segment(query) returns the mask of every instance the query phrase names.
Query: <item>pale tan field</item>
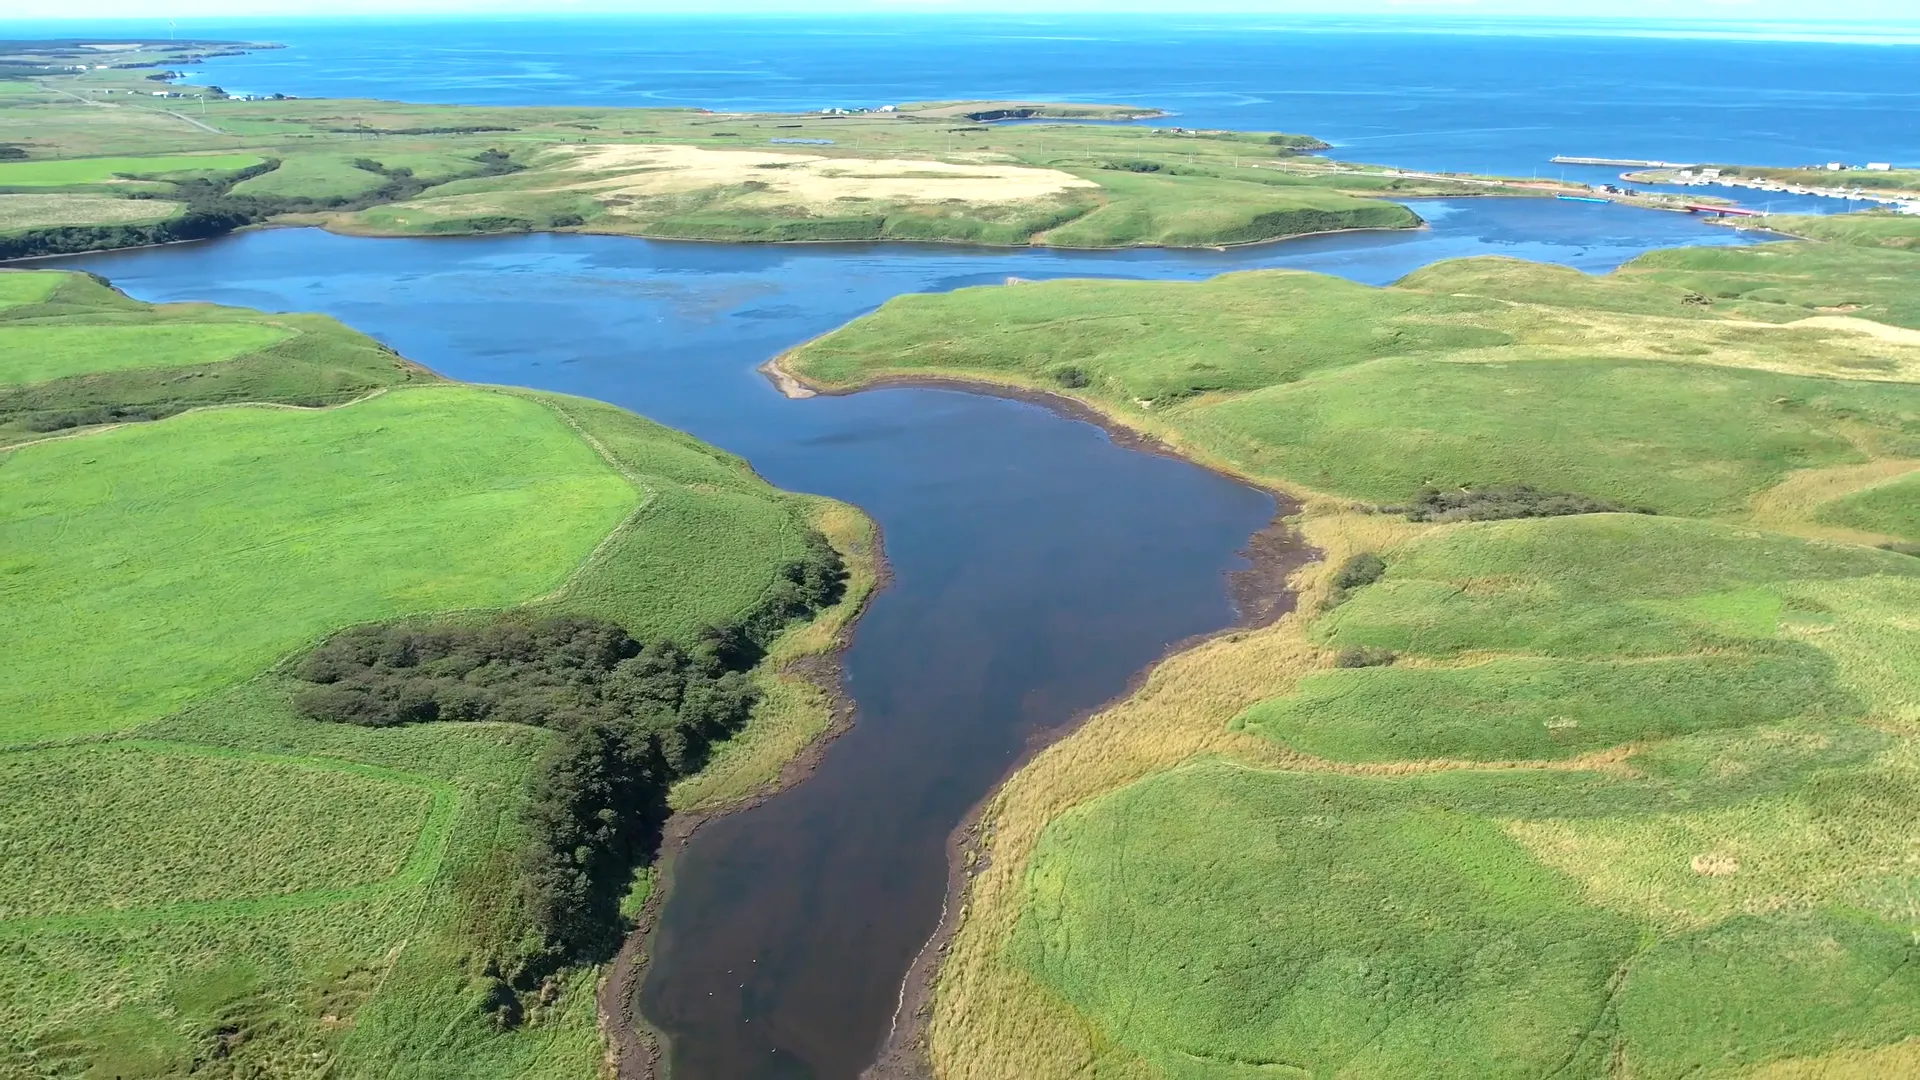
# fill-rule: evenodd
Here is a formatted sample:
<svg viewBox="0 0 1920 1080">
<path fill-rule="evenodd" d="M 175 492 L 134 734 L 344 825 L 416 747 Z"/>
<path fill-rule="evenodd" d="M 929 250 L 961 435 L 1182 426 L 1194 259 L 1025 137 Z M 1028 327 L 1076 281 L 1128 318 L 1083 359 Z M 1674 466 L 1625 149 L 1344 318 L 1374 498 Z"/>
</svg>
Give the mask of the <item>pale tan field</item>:
<svg viewBox="0 0 1920 1080">
<path fill-rule="evenodd" d="M 1859 531 L 1814 520 L 1821 507 L 1851 494 L 1897 480 L 1920 468 L 1920 458 L 1881 458 L 1866 463 L 1796 471 L 1778 484 L 1753 496 L 1749 522 L 1755 526 L 1814 538 L 1872 545 L 1897 539 L 1889 535 Z"/>
<path fill-rule="evenodd" d="M 127 224 L 160 221 L 173 216 L 181 209 L 181 203 L 160 200 L 127 200 L 105 195 L 24 193 L 20 194 L 0 194 L 0 231 L 95 224 Z"/>
<path fill-rule="evenodd" d="M 649 197 L 752 184 L 760 203 L 826 209 L 843 200 L 899 202 L 960 202 L 975 205 L 994 205 L 1046 199 L 1072 191 L 1097 189 L 1098 185 L 1062 171 L 1009 165 L 958 164 L 928 160 L 848 158 L 751 150 L 716 150 L 670 145 L 607 145 L 563 149 L 572 159 L 559 170 L 565 174 L 612 174 L 569 180 L 560 186 L 602 197 Z"/>
</svg>

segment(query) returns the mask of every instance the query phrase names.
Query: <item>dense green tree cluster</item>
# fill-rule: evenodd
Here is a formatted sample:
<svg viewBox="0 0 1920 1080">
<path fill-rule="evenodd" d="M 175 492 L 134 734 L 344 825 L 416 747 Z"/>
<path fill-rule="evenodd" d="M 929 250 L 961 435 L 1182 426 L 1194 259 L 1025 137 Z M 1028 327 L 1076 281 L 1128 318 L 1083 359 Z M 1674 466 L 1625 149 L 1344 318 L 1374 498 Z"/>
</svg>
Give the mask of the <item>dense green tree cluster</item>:
<svg viewBox="0 0 1920 1080">
<path fill-rule="evenodd" d="M 383 625 L 359 627 L 335 636 L 299 662 L 295 675 L 307 685 L 295 696 L 297 709 L 313 719 L 373 726 L 435 721 L 501 721 L 549 728 L 558 732 L 534 770 L 521 877 L 526 908 L 549 959 L 560 962 L 604 954 L 617 942 L 618 922 L 611 916 L 630 867 L 645 855 L 665 811 L 666 791 L 674 779 L 699 766 L 711 741 L 743 726 L 759 694 L 741 667 L 737 632 L 709 631 L 690 649 L 665 639 L 641 643 L 616 624 L 596 618 L 562 617 L 535 622 L 503 621 L 480 627 Z"/>
<path fill-rule="evenodd" d="M 821 535 L 811 535 L 806 555 L 785 566 L 759 605 L 737 624 L 705 629 L 689 645 L 666 639 L 638 641 L 614 621 L 573 615 L 537 620 L 512 616 L 484 625 L 371 624 L 338 633 L 294 664 L 296 709 L 314 720 L 380 727 L 426 722 L 509 722 L 556 731 L 535 767 L 526 817 L 527 839 L 520 857 L 522 899 L 537 945 L 529 955 L 492 959 L 492 1008 L 507 1023 L 518 1017 L 518 996 L 562 965 L 605 958 L 619 944 L 618 906 L 633 867 L 652 855 L 673 781 L 701 767 L 712 743 L 744 725 L 760 695 L 747 673 L 782 627 L 840 599 L 846 576 L 842 558 Z"/>
</svg>

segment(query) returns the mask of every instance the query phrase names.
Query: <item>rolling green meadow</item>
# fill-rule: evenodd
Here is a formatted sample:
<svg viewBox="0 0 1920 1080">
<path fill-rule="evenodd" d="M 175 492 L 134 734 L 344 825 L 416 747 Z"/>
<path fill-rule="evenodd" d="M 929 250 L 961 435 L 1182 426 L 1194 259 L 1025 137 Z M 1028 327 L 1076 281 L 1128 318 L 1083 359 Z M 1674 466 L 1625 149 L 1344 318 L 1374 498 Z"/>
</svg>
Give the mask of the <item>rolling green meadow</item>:
<svg viewBox="0 0 1920 1080">
<path fill-rule="evenodd" d="M 260 164 L 261 158 L 245 154 L 194 154 L 186 155 L 123 156 L 41 161 L 19 161 L 0 163 L 0 189 L 64 187 L 161 180 L 234 171 Z"/>
<path fill-rule="evenodd" d="M 592 768 L 574 732 L 502 719 L 373 726 L 320 722 L 305 705 L 300 656 L 338 631 L 372 623 L 479 628 L 598 618 L 669 654 L 729 625 L 760 643 L 723 686 L 749 687 L 745 728 L 716 742 L 712 777 L 688 761 L 686 804 L 718 805 L 759 791 L 827 722 L 824 694 L 782 666 L 832 645 L 873 581 L 871 527 L 850 507 L 773 490 L 733 457 L 614 407 L 557 395 L 450 384 L 327 318 L 135 302 L 83 274 L 0 271 L 0 400 L 7 446 L 0 450 L 0 596 L 7 678 L 0 680 L 0 849 L 9 871 L 0 887 L 0 1076 L 585 1076 L 601 1067 L 593 957 L 543 946 L 540 895 L 522 883 L 556 822 L 541 809 L 556 761 Z M 819 559 L 822 532 L 849 552 L 852 578 L 835 604 L 817 612 L 796 599 L 795 567 Z"/>
<path fill-rule="evenodd" d="M 990 801 L 966 846 L 972 877 L 925 1023 L 936 1074 L 951 1078 L 1541 1077 L 1885 1077 L 1920 1071 L 1920 623 L 1920 521 L 1919 257 L 1894 245 L 1839 240 L 1654 252 L 1606 276 L 1494 258 L 1438 263 L 1384 289 L 1294 271 L 1233 274 L 1200 283 L 1058 281 L 904 297 L 779 359 L 781 370 L 814 387 L 851 388 L 902 376 L 996 383 L 1069 396 L 1204 463 L 1290 493 L 1303 504 L 1295 525 L 1324 558 L 1298 573 L 1299 611 L 1270 626 L 1231 632 L 1164 661 L 1135 693 L 1038 755 Z"/>
<path fill-rule="evenodd" d="M 1784 215 L 1770 217 L 1767 224 L 1770 229 L 1810 239 L 1820 239 L 1859 245 L 1909 249 L 1920 247 L 1920 223 L 1913 216 L 1881 212 L 1858 212 L 1841 215 Z"/>
<path fill-rule="evenodd" d="M 1905 324 L 1906 252 L 1783 246 L 1656 252 L 1603 279 L 1496 258 L 1441 263 L 1383 290 L 1298 270 L 1236 273 L 1194 284 L 1058 280 L 899 297 L 862 321 L 810 343 L 784 360 L 792 374 L 833 388 L 885 374 L 997 380 L 1082 397 L 1116 418 L 1253 479 L 1381 504 L 1409 498 L 1420 488 L 1528 484 L 1681 515 L 1737 515 L 1753 496 L 1795 471 L 1920 456 L 1920 342 Z M 1836 283 L 1854 259 L 1872 273 Z M 1834 314 L 1840 295 L 1872 302 Z"/>
<path fill-rule="evenodd" d="M 265 315 L 199 304 L 150 305 L 134 301 L 89 276 L 54 272 L 0 272 L 0 339 L 6 346 L 0 365 L 0 446 L 19 444 L 102 424 L 156 419 L 203 406 L 262 403 L 313 408 L 350 402 L 377 390 L 437 381 L 432 375 L 331 319 L 306 315 Z"/>
<path fill-rule="evenodd" d="M 1065 395 L 1181 455 L 1297 499 L 1293 527 L 1320 556 L 1293 575 L 1294 612 L 1186 646 L 1011 777 L 958 840 L 966 881 L 923 1025 L 927 1058 L 941 1080 L 1539 1077 L 1832 1080 L 1920 1075 L 1920 271 L 1915 218 L 1869 213 L 1767 221 L 1793 242 L 1653 252 L 1605 276 L 1493 257 L 1437 263 L 1382 289 L 1292 270 L 1231 274 L 1200 283 L 1051 280 L 904 297 L 779 359 L 781 372 L 830 391 L 929 377 Z M 562 395 L 451 383 L 327 317 L 136 302 L 86 274 L 0 269 L 0 865 L 0 1077 L 587 1077 L 607 1067 L 594 994 L 608 950 L 652 894 L 651 836 L 668 810 L 710 811 L 754 797 L 832 724 L 831 701 L 796 663 L 833 649 L 876 581 L 878 535 L 856 508 L 772 489 L 738 459 L 618 408 Z M 0 259 L 187 240 L 280 223 L 383 236 L 576 230 L 739 242 L 904 240 L 1074 247 L 1211 247 L 1342 229 L 1420 226 L 1394 198 L 1487 190 L 1328 161 L 1312 137 L 1138 126 L 987 125 L 1009 102 L 923 102 L 889 115 L 732 114 L 673 109 L 495 108 L 332 100 L 238 101 L 189 85 L 190 105 L 155 102 L 139 69 L 0 79 L 0 215 Z M 184 63 L 194 47 L 151 44 L 125 60 Z M 1045 106 L 1051 116 L 1131 114 L 1126 106 Z"/>
</svg>

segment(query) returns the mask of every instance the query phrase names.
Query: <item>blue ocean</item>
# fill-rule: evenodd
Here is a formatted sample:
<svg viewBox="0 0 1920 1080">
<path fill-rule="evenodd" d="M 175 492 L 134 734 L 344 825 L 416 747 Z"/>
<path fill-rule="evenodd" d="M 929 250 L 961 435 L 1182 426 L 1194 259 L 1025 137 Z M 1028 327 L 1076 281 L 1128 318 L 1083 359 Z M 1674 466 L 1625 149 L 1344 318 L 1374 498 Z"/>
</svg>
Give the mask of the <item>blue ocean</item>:
<svg viewBox="0 0 1920 1080">
<path fill-rule="evenodd" d="M 210 62 L 193 76 L 231 91 L 472 104 L 682 106 L 727 110 L 798 110 L 961 98 L 1003 98 L 1137 103 L 1171 110 L 1182 126 L 1304 132 L 1334 143 L 1339 156 L 1416 168 L 1595 178 L 1548 164 L 1555 155 L 1790 164 L 1835 160 L 1920 162 L 1920 25 L 1741 26 L 1732 24 L 1406 18 L 1091 16 L 981 17 L 917 14 L 858 18 L 672 18 L 290 22 L 181 21 L 180 36 L 270 40 L 288 48 Z M 6 36 L 167 32 L 164 21 L 145 23 L 0 23 Z"/>
</svg>

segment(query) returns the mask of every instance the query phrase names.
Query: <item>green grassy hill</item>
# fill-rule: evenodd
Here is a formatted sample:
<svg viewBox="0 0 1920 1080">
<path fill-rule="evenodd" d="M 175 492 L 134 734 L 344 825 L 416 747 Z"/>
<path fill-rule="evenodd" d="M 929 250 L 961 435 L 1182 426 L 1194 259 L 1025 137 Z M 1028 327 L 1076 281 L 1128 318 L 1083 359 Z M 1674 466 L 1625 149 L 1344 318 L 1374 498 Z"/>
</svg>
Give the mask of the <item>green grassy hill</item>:
<svg viewBox="0 0 1920 1080">
<path fill-rule="evenodd" d="M 1607 276 L 1491 258 L 1436 264 L 1382 290 L 1295 272 L 1235 274 L 1196 284 L 1064 281 L 905 297 L 782 358 L 787 373 L 828 388 L 928 376 L 1023 386 L 1071 396 L 1200 460 L 1291 492 L 1305 501 L 1299 528 L 1327 557 L 1301 573 L 1299 614 L 1207 643 L 1162 664 L 1142 690 L 1037 757 L 996 796 L 974 837 L 966 914 L 942 967 L 927 1034 L 938 1074 L 971 1080 L 1060 1075 L 1136 1080 L 1252 1080 L 1256 1077 L 1880 1077 L 1920 1070 L 1916 936 L 1920 822 L 1920 567 L 1912 507 L 1920 504 L 1920 255 L 1872 245 L 1800 243 L 1652 253 Z"/>
<path fill-rule="evenodd" d="M 1293 270 L 1232 274 L 1195 284 L 1065 280 L 903 297 L 787 358 L 794 374 L 834 387 L 894 373 L 978 378 L 1073 394 L 1219 464 L 1279 484 L 1392 505 L 1422 489 L 1529 484 L 1672 513 L 1730 515 L 1793 471 L 1920 455 L 1920 338 L 1904 329 L 1913 270 L 1907 253 L 1788 247 L 1655 252 L 1607 279 L 1504 260 L 1469 260 L 1430 267 L 1385 290 Z"/>
<path fill-rule="evenodd" d="M 996 103 L 955 103 L 951 108 L 843 115 L 711 113 L 685 109 L 576 109 L 431 106 L 372 101 L 233 101 L 211 94 L 194 103 L 192 121 L 131 94 L 124 73 L 92 72 L 77 76 L 45 76 L 0 99 L 0 142 L 20 145 L 29 160 L 0 163 L 0 259 L 200 238 L 269 220 L 311 223 L 347 232 L 397 235 L 569 230 L 730 241 L 909 240 L 1016 246 L 1218 246 L 1342 229 L 1418 227 L 1418 215 L 1386 197 L 1474 192 L 1456 183 L 1368 173 L 1308 155 L 1325 145 L 1306 136 L 1073 124 L 989 126 L 967 118 L 967 111 L 999 112 Z M 1052 115 L 1084 115 L 1103 106 L 1025 106 Z"/>
<path fill-rule="evenodd" d="M 619 897 L 651 852 L 643 837 L 677 776 L 694 785 L 678 804 L 720 801 L 754 791 L 827 722 L 820 691 L 780 671 L 787 659 L 829 647 L 871 581 L 869 532 L 851 509 L 776 491 L 730 456 L 616 408 L 568 397 L 446 383 L 330 320 L 191 305 L 141 305 L 80 274 L 0 272 L 0 341 L 10 341 L 0 379 L 12 446 L 0 452 L 0 594 L 8 611 L 0 695 L 0 845 L 8 866 L 0 907 L 0 1075 L 584 1076 L 599 1068 L 593 965 L 620 930 Z M 408 675 L 393 687 L 397 727 L 335 722 L 307 652 L 339 631 L 398 620 L 403 653 L 474 634 L 533 641 L 476 674 L 381 653 Z M 514 667 L 553 625 L 586 626 L 611 664 L 639 649 L 614 683 L 647 695 L 694 678 L 737 711 L 691 728 L 695 697 L 640 708 L 581 685 L 557 697 Z M 577 841 L 597 854 L 564 889 L 543 862 L 582 823 L 610 833 Z M 566 776 L 598 772 L 613 786 L 606 825 L 592 796 L 567 803 Z M 821 528 L 856 558 L 844 586 L 827 575 Z M 640 754 L 648 779 L 628 775 L 624 755 Z"/>
<path fill-rule="evenodd" d="M 1836 215 L 1776 215 L 1767 217 L 1766 226 L 1771 229 L 1810 239 L 1829 240 L 1858 245 L 1909 249 L 1920 248 L 1920 216 L 1879 211 L 1865 211 Z"/>
<path fill-rule="evenodd" d="M 0 446 L 38 440 L 93 425 L 159 419 L 192 408 L 221 404 L 262 403 L 314 407 L 346 403 L 379 389 L 437 382 L 436 377 L 329 318 L 307 315 L 265 315 L 199 304 L 151 305 L 132 300 L 88 275 L 41 271 L 0 274 Z"/>
</svg>

